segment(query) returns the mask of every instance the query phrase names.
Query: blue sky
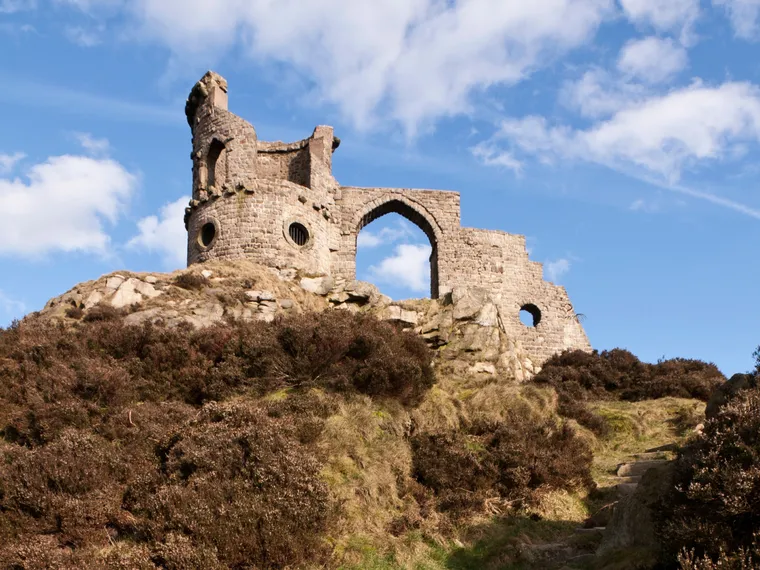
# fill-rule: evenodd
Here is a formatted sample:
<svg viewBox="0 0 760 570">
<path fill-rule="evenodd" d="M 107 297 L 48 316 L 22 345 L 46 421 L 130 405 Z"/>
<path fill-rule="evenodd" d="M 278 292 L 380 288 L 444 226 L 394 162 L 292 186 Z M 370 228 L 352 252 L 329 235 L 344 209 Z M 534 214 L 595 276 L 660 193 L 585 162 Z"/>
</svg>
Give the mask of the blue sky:
<svg viewBox="0 0 760 570">
<path fill-rule="evenodd" d="M 0 203 L 5 214 L 0 242 L 0 325 L 39 307 L 75 284 L 115 270 L 169 271 L 183 266 L 185 237 L 181 216 L 190 192 L 190 133 L 182 111 L 188 91 L 208 68 L 229 80 L 230 110 L 254 123 L 261 140 L 297 140 L 308 136 L 317 124 L 332 124 L 343 143 L 334 155 L 334 174 L 343 185 L 447 189 L 461 192 L 463 225 L 525 234 L 532 258 L 545 264 L 545 277 L 565 286 L 595 348 L 625 347 L 646 360 L 683 356 L 713 361 L 727 374 L 748 370 L 760 338 L 760 192 L 760 0 L 319 0 L 0 0 L 0 118 Z M 357 273 L 395 298 L 424 296 L 428 290 L 427 239 L 416 227 L 395 215 L 372 222 L 361 234 Z"/>
</svg>

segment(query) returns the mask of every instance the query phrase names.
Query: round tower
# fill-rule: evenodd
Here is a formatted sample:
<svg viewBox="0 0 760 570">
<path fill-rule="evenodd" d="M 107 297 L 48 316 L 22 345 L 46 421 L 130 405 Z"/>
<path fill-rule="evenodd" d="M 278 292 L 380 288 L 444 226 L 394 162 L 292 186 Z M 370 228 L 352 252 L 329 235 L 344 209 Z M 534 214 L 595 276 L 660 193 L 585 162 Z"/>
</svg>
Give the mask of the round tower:
<svg viewBox="0 0 760 570">
<path fill-rule="evenodd" d="M 339 142 L 330 127 L 317 127 L 311 137 L 294 143 L 268 142 L 258 141 L 254 126 L 227 110 L 227 82 L 216 73 L 208 72 L 193 88 L 186 104 L 186 114 L 192 131 L 193 189 L 191 202 L 186 210 L 185 223 L 188 233 L 188 265 L 214 259 L 246 259 L 278 269 L 292 268 L 315 274 L 330 273 L 330 243 L 337 229 L 334 197 L 338 186 L 331 173 L 331 156 Z"/>
</svg>

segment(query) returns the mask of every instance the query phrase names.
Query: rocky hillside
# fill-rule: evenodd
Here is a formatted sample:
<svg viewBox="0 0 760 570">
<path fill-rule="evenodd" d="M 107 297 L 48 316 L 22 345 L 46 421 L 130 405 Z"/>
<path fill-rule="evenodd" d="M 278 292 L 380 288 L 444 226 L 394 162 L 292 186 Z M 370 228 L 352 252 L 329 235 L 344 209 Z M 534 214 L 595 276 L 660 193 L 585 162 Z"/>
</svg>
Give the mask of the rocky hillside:
<svg viewBox="0 0 760 570">
<path fill-rule="evenodd" d="M 727 402 L 748 388 L 757 390 L 755 375 L 729 384 L 714 365 L 685 358 L 646 364 L 626 350 L 565 352 L 546 361 L 540 370 L 504 331 L 495 305 L 482 291 L 454 292 L 445 299 L 393 302 L 369 284 L 269 270 L 246 262 L 219 262 L 166 274 L 114 273 L 77 286 L 0 334 L 0 569 L 74 568 L 175 569 L 277 568 L 363 570 L 431 569 L 626 570 L 676 567 L 683 548 L 695 548 L 683 570 L 714 570 L 705 560 L 728 548 L 743 560 L 754 543 L 743 521 L 757 506 L 757 496 L 734 512 L 738 473 L 760 474 L 756 460 L 714 482 L 710 493 L 728 500 L 720 510 L 707 507 L 698 494 L 677 497 L 650 466 L 662 468 L 684 483 L 721 471 L 693 467 L 716 460 L 697 426 L 716 441 L 728 434 L 724 425 L 740 412 L 748 424 L 723 443 L 723 454 L 738 466 L 748 454 L 731 455 L 735 449 L 749 449 L 757 457 L 756 396 L 733 408 Z M 707 508 L 724 537 L 713 542 L 698 523 Z M 711 402 L 705 423 L 705 403 L 718 385 L 721 389 Z M 697 519 L 693 528 L 670 522 Z M 715 424 L 723 405 L 730 414 Z M 658 537 L 668 536 L 669 551 Z"/>
<path fill-rule="evenodd" d="M 457 290 L 442 300 L 426 299 L 394 302 L 370 283 L 337 281 L 329 277 L 312 277 L 299 275 L 294 271 L 276 271 L 244 261 L 212 262 L 167 274 L 118 272 L 78 285 L 68 292 L 49 301 L 41 312 L 33 314 L 31 318 L 56 319 L 73 322 L 105 307 L 124 311 L 126 324 L 161 321 L 170 328 L 184 322 L 200 328 L 227 321 L 272 321 L 278 315 L 289 315 L 332 308 L 373 315 L 380 319 L 397 323 L 403 328 L 418 333 L 432 347 L 437 348 L 438 367 L 457 374 L 494 374 L 524 382 L 540 369 L 522 349 L 519 342 L 505 333 L 496 307 L 484 292 L 472 288 L 463 293 Z"/>
</svg>

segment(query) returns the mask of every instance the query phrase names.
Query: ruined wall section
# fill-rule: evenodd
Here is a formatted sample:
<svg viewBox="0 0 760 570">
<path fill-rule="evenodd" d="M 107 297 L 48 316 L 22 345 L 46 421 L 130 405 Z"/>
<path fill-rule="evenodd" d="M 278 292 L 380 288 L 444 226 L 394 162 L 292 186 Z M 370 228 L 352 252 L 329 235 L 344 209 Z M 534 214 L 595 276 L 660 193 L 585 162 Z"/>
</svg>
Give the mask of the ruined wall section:
<svg viewBox="0 0 760 570">
<path fill-rule="evenodd" d="M 418 226 L 427 236 L 433 249 L 431 257 L 431 297 L 436 298 L 451 290 L 455 270 L 449 262 L 453 255 L 453 248 L 457 245 L 448 238 L 460 227 L 460 193 L 447 191 L 376 188 L 341 187 L 336 203 L 340 218 L 332 258 L 332 268 L 334 275 L 349 280 L 356 279 L 356 252 L 358 235 L 362 228 L 376 219 L 388 213 L 398 213 Z"/>
<path fill-rule="evenodd" d="M 322 193 L 284 180 L 258 179 L 252 187 L 210 198 L 196 207 L 188 220 L 188 264 L 220 259 L 246 259 L 275 268 L 295 268 L 311 274 L 326 274 L 330 272 L 329 231 L 330 222 L 325 216 L 322 209 L 315 208 L 313 204 L 321 204 Z M 308 241 L 304 246 L 294 242 L 289 233 L 289 227 L 294 221 L 306 227 L 309 237 Z M 203 227 L 209 223 L 214 225 L 214 237 L 208 244 L 203 244 L 202 233 Z"/>
<path fill-rule="evenodd" d="M 524 236 L 498 231 L 469 228 L 460 228 L 450 263 L 455 271 L 452 283 L 455 288 L 466 289 L 474 284 L 486 290 L 496 303 L 504 330 L 520 340 L 529 353 L 536 356 L 542 362 L 557 352 L 567 348 L 591 349 L 589 341 L 576 315 L 565 289 L 544 280 L 542 264 L 529 259 Z M 538 314 L 537 324 L 532 327 L 524 325 L 520 319 L 520 312 L 524 307 Z"/>
<path fill-rule="evenodd" d="M 268 142 L 260 141 L 258 147 L 258 175 L 263 178 L 270 178 L 290 181 L 303 186 L 310 186 L 310 156 L 307 139 L 294 143 Z"/>
<path fill-rule="evenodd" d="M 254 128 L 250 123 L 231 113 L 226 108 L 226 83 L 217 76 L 207 74 L 196 86 L 193 91 L 202 86 L 207 95 L 199 99 L 188 116 L 193 135 L 192 143 L 193 179 L 193 200 L 199 200 L 205 196 L 219 195 L 228 190 L 239 190 L 253 185 L 257 175 L 257 136 Z M 218 158 L 213 161 L 212 150 L 216 147 L 222 149 Z M 213 182 L 209 184 L 210 172 L 212 168 L 216 171 Z"/>
<path fill-rule="evenodd" d="M 542 264 L 529 260 L 524 237 L 503 232 L 461 227 L 459 193 L 435 190 L 341 187 L 332 175 L 332 154 L 340 143 L 329 126 L 318 126 L 309 138 L 292 143 L 258 141 L 254 126 L 227 110 L 227 81 L 210 71 L 194 86 L 186 106 L 186 114 L 193 133 L 193 198 L 186 209 L 185 224 L 188 231 L 188 264 L 225 259 L 246 259 L 272 268 L 315 275 L 330 275 L 349 283 L 356 278 L 357 237 L 362 228 L 383 215 L 396 212 L 416 225 L 426 234 L 431 246 L 431 297 L 462 303 L 462 295 L 486 293 L 498 310 L 483 320 L 491 322 L 498 318 L 500 329 L 518 340 L 539 363 L 565 348 L 591 349 L 564 288 L 544 281 Z M 528 309 L 535 319 L 533 328 L 520 322 L 520 309 Z"/>
</svg>

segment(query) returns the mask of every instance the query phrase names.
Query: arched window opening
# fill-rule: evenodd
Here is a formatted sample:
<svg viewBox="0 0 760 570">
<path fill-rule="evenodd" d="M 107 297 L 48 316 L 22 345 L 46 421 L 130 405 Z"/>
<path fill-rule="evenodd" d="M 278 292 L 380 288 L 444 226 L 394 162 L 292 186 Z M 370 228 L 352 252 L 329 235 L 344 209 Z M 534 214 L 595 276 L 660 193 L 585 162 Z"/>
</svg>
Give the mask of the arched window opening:
<svg viewBox="0 0 760 570">
<path fill-rule="evenodd" d="M 533 328 L 538 326 L 541 320 L 542 315 L 540 309 L 536 305 L 528 303 L 522 306 L 520 310 L 520 320 L 523 325 Z"/>
<path fill-rule="evenodd" d="M 429 224 L 421 224 L 408 206 L 399 202 L 390 202 L 374 210 L 363 219 L 357 238 L 356 271 L 357 279 L 373 283 L 385 294 L 395 300 L 413 298 L 437 297 L 438 292 L 437 261 L 437 247 Z"/>
<path fill-rule="evenodd" d="M 226 152 L 224 144 L 215 138 L 211 144 L 208 151 L 206 169 L 207 167 L 207 187 L 213 186 L 219 188 L 224 184 L 226 176 Z"/>
<path fill-rule="evenodd" d="M 204 247 L 209 247 L 215 239 L 216 235 L 216 225 L 212 222 L 206 222 L 202 227 L 199 233 L 198 239 L 200 244 Z"/>
</svg>

